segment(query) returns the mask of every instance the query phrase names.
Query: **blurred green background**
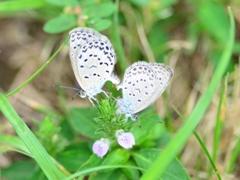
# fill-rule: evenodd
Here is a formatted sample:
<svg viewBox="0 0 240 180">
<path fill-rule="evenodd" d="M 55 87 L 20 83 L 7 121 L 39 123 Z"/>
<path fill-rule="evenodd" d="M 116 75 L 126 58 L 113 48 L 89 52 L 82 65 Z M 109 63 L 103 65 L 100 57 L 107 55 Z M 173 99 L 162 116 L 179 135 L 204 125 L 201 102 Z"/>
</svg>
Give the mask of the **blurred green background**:
<svg viewBox="0 0 240 180">
<path fill-rule="evenodd" d="M 66 39 L 70 30 L 77 26 L 94 28 L 109 38 L 115 49 L 118 59 L 115 69 L 116 73 L 122 78 L 126 67 L 139 60 L 164 63 L 174 69 L 174 77 L 166 92 L 150 109 L 158 114 L 164 123 L 159 126 L 165 131 L 159 130 L 162 138 L 153 146 L 164 148 L 184 121 L 175 110 L 177 109 L 183 116 L 188 117 L 199 98 L 209 84 L 229 36 L 229 20 L 227 7 L 231 7 L 234 15 L 236 26 L 235 41 L 231 59 L 226 71 L 227 78 L 223 79 L 216 92 L 209 108 L 196 130 L 210 153 L 219 172 L 223 179 L 240 179 L 239 161 L 239 147 L 240 119 L 239 61 L 240 43 L 239 39 L 240 1 L 236 0 L 203 0 L 199 1 L 183 0 L 122 0 L 118 1 L 102 0 L 35 0 L 25 0 L 0 1 L 0 90 L 7 94 L 19 86 L 42 66 Z M 66 45 L 54 59 L 51 63 L 20 91 L 8 99 L 20 116 L 33 131 L 50 154 L 63 164 L 71 164 L 68 168 L 69 172 L 76 171 L 91 155 L 89 137 L 94 139 L 94 135 L 84 133 L 82 127 L 88 126 L 88 122 L 78 127 L 79 112 L 85 113 L 83 120 L 93 118 L 96 112 L 88 109 L 91 105 L 88 99 L 77 98 L 73 101 L 70 100 L 76 93 L 70 90 L 55 89 L 54 85 L 59 84 L 74 87 L 76 83 L 68 56 L 68 46 Z M 11 151 L 11 146 L 5 146 L 3 138 L 0 143 L 0 175 L 8 179 L 40 179 L 45 178 L 37 165 L 26 156 Z M 191 136 L 178 157 L 191 179 L 218 179 L 212 171 L 212 167 L 201 146 L 195 137 Z M 17 135 L 5 117 L 0 115 L 0 134 L 5 138 L 9 135 Z M 221 123 L 218 135 L 217 146 L 215 132 L 217 118 Z M 121 96 L 111 84 L 107 84 L 106 89 L 113 91 L 116 97 Z M 81 161 L 73 162 L 69 160 L 78 157 Z M 33 169 L 31 173 L 23 172 L 23 169 Z M 145 147 L 152 147 L 151 142 Z M 222 86 L 226 87 L 222 94 Z"/>
</svg>

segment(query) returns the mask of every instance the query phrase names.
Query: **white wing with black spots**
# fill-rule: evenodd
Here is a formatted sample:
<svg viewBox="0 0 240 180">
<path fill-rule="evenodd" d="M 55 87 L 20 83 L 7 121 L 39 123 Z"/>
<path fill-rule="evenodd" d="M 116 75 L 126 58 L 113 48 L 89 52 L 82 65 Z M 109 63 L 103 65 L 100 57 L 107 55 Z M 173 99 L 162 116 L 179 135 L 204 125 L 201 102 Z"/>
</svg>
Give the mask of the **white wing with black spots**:
<svg viewBox="0 0 240 180">
<path fill-rule="evenodd" d="M 127 117 L 131 117 L 134 114 L 144 109 L 154 102 L 151 100 L 151 96 L 152 96 L 156 88 L 156 77 L 154 71 L 149 67 L 148 63 L 139 61 L 133 64 L 133 65 L 126 69 L 124 76 L 123 81 L 118 87 L 118 89 L 122 88 L 123 100 L 123 105 L 119 108 L 118 112 L 122 113 L 127 115 Z"/>
<path fill-rule="evenodd" d="M 163 64 L 157 63 L 149 63 L 140 61 L 133 64 L 128 68 L 126 69 L 122 83 L 118 85 L 118 89 L 122 89 L 122 93 L 123 95 L 122 99 L 118 99 L 118 113 L 127 115 L 125 117 L 130 117 L 135 121 L 137 116 L 136 114 L 155 102 L 166 88 L 170 81 L 173 75 L 173 71 L 167 66 Z"/>
<path fill-rule="evenodd" d="M 73 70 L 76 78 L 83 91 L 84 91 L 89 98 L 93 98 L 97 93 L 103 92 L 102 88 L 106 81 L 110 80 L 112 83 L 117 84 L 120 82 L 117 76 L 113 73 L 114 67 L 116 63 L 116 55 L 113 48 L 111 43 L 107 37 L 103 35 L 92 29 L 86 28 L 76 28 L 69 32 L 69 43 L 70 49 L 69 54 Z"/>
</svg>

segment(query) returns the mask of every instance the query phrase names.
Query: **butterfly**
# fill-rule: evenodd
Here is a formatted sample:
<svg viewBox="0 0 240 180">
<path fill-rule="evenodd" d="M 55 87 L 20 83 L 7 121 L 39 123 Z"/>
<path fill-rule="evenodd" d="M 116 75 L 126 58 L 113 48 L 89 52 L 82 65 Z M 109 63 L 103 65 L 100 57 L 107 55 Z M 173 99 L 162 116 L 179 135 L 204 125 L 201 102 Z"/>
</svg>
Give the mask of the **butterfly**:
<svg viewBox="0 0 240 180">
<path fill-rule="evenodd" d="M 106 81 L 110 81 L 114 84 L 119 84 L 120 82 L 119 78 L 114 74 L 114 66 L 117 62 L 115 53 L 112 45 L 109 39 L 105 36 L 92 29 L 88 28 L 80 28 L 82 27 L 73 29 L 69 33 L 69 54 L 73 71 L 76 78 L 81 88 L 79 92 L 79 96 L 83 98 L 87 96 L 93 105 L 92 99 L 96 101 L 94 96 L 102 92 L 107 96 L 106 92 L 102 90 L 102 88 Z"/>
<path fill-rule="evenodd" d="M 156 101 L 164 91 L 170 82 L 172 78 L 173 74 L 173 70 L 169 67 L 163 64 L 159 63 L 149 63 L 142 61 L 140 61 L 133 64 L 127 68 L 124 74 L 123 81 L 117 86 L 117 90 L 122 89 L 123 98 L 118 99 L 118 108 L 117 113 L 121 114 L 125 114 L 126 118 L 130 117 L 133 121 L 138 119 L 137 113 L 141 111 Z"/>
</svg>

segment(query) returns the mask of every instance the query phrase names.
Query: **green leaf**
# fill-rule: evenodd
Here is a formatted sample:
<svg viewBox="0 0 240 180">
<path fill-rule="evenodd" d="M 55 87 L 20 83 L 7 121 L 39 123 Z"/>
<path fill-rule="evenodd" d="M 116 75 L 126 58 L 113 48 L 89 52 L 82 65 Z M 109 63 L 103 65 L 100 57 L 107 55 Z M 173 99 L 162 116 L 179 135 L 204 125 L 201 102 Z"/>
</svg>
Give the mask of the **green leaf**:
<svg viewBox="0 0 240 180">
<path fill-rule="evenodd" d="M 89 159 L 92 154 L 93 153 L 89 150 L 88 145 L 87 143 L 80 143 L 73 145 L 69 147 L 65 150 L 60 153 L 55 157 L 57 161 L 61 163 L 67 170 L 72 171 L 77 171 L 81 165 Z"/>
<path fill-rule="evenodd" d="M 58 17 L 52 19 L 48 21 L 44 24 L 43 30 L 48 33 L 53 34 L 60 33 L 68 30 L 75 27 L 76 26 L 77 18 L 76 16 L 72 14 L 67 14 L 69 15 L 62 15 Z"/>
<path fill-rule="evenodd" d="M 103 19 L 95 18 L 93 19 L 89 19 L 87 22 L 88 27 L 90 27 L 98 31 L 102 31 L 110 27 L 112 23 L 113 22 L 107 19 Z"/>
<path fill-rule="evenodd" d="M 161 137 L 156 140 L 156 147 L 165 147 L 169 142 L 172 138 L 172 134 L 168 131 L 164 131 L 161 135 Z"/>
<path fill-rule="evenodd" d="M 72 127 L 78 132 L 90 138 L 96 139 L 100 139 L 98 134 L 95 134 L 95 133 L 98 128 L 98 127 L 95 121 L 94 120 L 95 117 L 97 117 L 97 110 L 94 108 L 71 108 L 70 111 L 71 116 L 70 120 L 72 124 Z"/>
<path fill-rule="evenodd" d="M 157 123 L 157 121 L 155 127 L 153 127 L 150 131 L 148 138 L 149 139 L 156 140 L 154 139 L 159 139 L 162 135 L 163 134 L 165 133 L 166 129 L 164 124 L 162 123 Z"/>
<path fill-rule="evenodd" d="M 82 165 L 80 168 L 80 170 L 88 170 L 94 167 L 96 167 L 101 165 L 103 161 L 104 160 L 98 157 L 94 154 L 92 154 L 92 156 L 83 164 Z"/>
<path fill-rule="evenodd" d="M 39 167 L 38 170 L 39 171 L 37 171 L 33 174 L 29 180 L 48 180 L 48 179 Z M 26 180 L 25 178 L 24 180 Z"/>
<path fill-rule="evenodd" d="M 80 5 L 78 1 L 76 0 L 46 0 L 46 3 L 47 1 L 50 5 L 51 4 L 62 7 L 69 6 L 76 6 Z"/>
<path fill-rule="evenodd" d="M 96 2 L 96 0 L 80 0 L 79 2 L 81 7 L 84 7 L 94 5 L 98 5 Z"/>
<path fill-rule="evenodd" d="M 141 126 L 140 128 L 138 123 L 134 123 L 133 126 L 130 131 L 134 136 L 135 138 L 136 145 L 140 145 L 142 143 L 150 137 L 151 137 L 155 134 L 151 134 L 151 130 L 156 126 L 164 126 L 161 124 L 157 123 L 157 121 L 161 121 L 158 115 L 156 114 L 154 114 L 147 117 L 140 117 L 140 122 Z"/>
<path fill-rule="evenodd" d="M 0 93 L 0 109 L 12 126 L 27 148 L 31 154 L 31 155 L 36 161 L 43 171 L 48 178 L 50 180 L 57 179 L 61 179 L 65 176 L 57 167 L 54 163 L 51 158 L 41 144 L 36 137 L 21 118 L 19 116 L 9 102 L 4 95 Z"/>
<path fill-rule="evenodd" d="M 216 67 L 217 67 L 217 66 L 219 62 L 219 60 L 221 56 L 222 51 L 222 47 L 221 49 L 217 49 L 210 52 L 208 56 L 209 56 L 210 61 L 211 61 L 213 66 Z M 234 60 L 232 59 L 227 66 L 225 73 L 225 74 L 234 72 L 235 64 Z"/>
<path fill-rule="evenodd" d="M 137 6 L 141 6 L 139 7 L 145 6 L 149 4 L 149 0 L 129 0 L 131 3 Z"/>
<path fill-rule="evenodd" d="M 156 149 L 143 149 L 133 154 L 134 159 L 139 167 L 147 170 L 152 164 L 155 160 L 162 152 L 162 150 Z M 164 180 L 179 180 L 179 178 L 182 180 L 189 180 L 190 178 L 186 171 L 180 162 L 176 159 L 174 159 L 168 167 L 160 178 Z M 160 166 L 159 168 L 161 168 Z"/>
<path fill-rule="evenodd" d="M 186 40 L 191 44 L 191 48 L 186 49 L 186 52 L 189 56 L 190 54 L 193 55 L 197 50 L 197 49 L 199 41 L 199 37 L 200 37 L 202 32 L 201 31 L 200 24 L 198 22 L 194 21 L 195 22 L 190 22 L 187 27 L 187 33 L 186 33 L 187 35 Z"/>
<path fill-rule="evenodd" d="M 116 169 L 118 170 L 116 170 L 109 172 L 99 172 L 96 174 L 92 174 L 89 179 L 90 180 L 124 180 L 126 179 L 120 170 Z"/>
<path fill-rule="evenodd" d="M 226 13 L 223 7 L 224 6 L 222 6 L 216 2 L 212 1 L 204 1 L 201 4 L 198 9 L 197 16 L 199 20 L 200 23 L 207 32 L 218 41 L 224 43 L 225 43 L 228 37 L 229 25 L 229 21 Z"/>
<path fill-rule="evenodd" d="M 31 180 L 35 173 L 37 173 L 39 171 L 39 167 L 35 162 L 31 161 L 23 160 L 25 161 L 21 161 L 15 162 L 8 167 L 1 170 L 2 176 L 3 177 L 10 180 L 10 179 L 15 180 Z M 42 175 L 44 174 L 40 171 L 42 174 Z M 45 178 L 46 180 L 46 177 Z"/>
<path fill-rule="evenodd" d="M 108 154 L 106 158 L 105 158 L 102 164 L 103 165 L 121 165 L 127 162 L 128 158 L 129 160 L 130 155 L 128 151 L 124 149 L 117 149 L 109 153 Z M 109 169 L 107 170 L 103 170 L 103 172 L 105 172 L 113 169 Z"/>
<path fill-rule="evenodd" d="M 47 5 L 48 4 L 44 1 L 46 0 L 34 0 L 36 1 L 28 0 L 20 0 L 16 1 L 8 1 L 0 2 L 0 13 L 4 12 L 8 12 L 21 11 L 28 10 L 32 9 L 30 10 L 41 8 Z"/>
<path fill-rule="evenodd" d="M 28 152 L 29 152 L 22 140 L 18 137 L 8 135 L 4 135 L 0 134 L 0 143 L 4 143 L 15 147 L 23 151 Z"/>
<path fill-rule="evenodd" d="M 61 132 L 60 132 L 63 137 L 70 141 L 74 139 L 75 135 L 75 133 L 72 128 L 70 122 L 65 119 L 61 122 L 60 126 L 61 128 Z"/>
<path fill-rule="evenodd" d="M 34 132 L 36 136 L 37 136 L 39 140 L 43 145 L 49 154 L 52 155 L 56 154 L 58 152 L 62 151 L 64 147 L 67 143 L 67 140 L 62 136 L 58 133 L 62 130 L 61 129 L 58 125 L 57 127 L 56 125 L 50 117 L 46 117 L 42 119 L 41 123 L 37 123 L 38 127 L 38 129 Z M 55 145 L 57 144 L 58 146 Z"/>
<path fill-rule="evenodd" d="M 114 3 L 110 1 L 106 2 L 104 2 L 100 4 L 95 4 L 91 6 L 86 6 L 88 7 L 83 8 L 83 15 L 89 16 L 89 18 L 93 18 L 98 17 L 98 18 L 103 17 L 107 17 L 113 14 L 116 9 L 116 7 Z"/>
<path fill-rule="evenodd" d="M 129 178 L 127 179 L 139 179 L 140 175 L 140 174 L 139 170 L 130 168 L 123 168 L 121 169 L 124 174 Z M 137 166 L 135 162 L 131 160 L 127 161 L 124 165 L 131 166 L 135 166 L 135 167 Z"/>
<path fill-rule="evenodd" d="M 151 46 L 151 48 L 155 56 L 158 56 L 162 54 L 166 51 L 166 45 L 169 41 L 169 32 L 165 30 L 166 28 L 161 24 L 157 24 L 153 26 L 148 34 L 148 39 Z"/>
</svg>

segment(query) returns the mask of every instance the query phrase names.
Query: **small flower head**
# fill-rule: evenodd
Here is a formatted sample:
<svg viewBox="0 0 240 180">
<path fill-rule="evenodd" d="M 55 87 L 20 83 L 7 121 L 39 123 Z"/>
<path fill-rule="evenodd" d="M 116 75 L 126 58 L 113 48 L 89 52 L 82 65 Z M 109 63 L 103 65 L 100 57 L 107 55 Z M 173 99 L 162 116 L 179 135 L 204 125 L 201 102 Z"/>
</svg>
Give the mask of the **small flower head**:
<svg viewBox="0 0 240 180">
<path fill-rule="evenodd" d="M 93 145 L 92 149 L 95 155 L 96 154 L 98 157 L 102 158 L 107 152 L 109 148 L 110 142 L 108 139 L 103 138 L 100 140 L 96 141 Z"/>
<path fill-rule="evenodd" d="M 116 133 L 117 140 L 119 144 L 120 145 L 124 148 L 127 149 L 132 148 L 133 145 L 135 145 L 135 140 L 133 134 L 129 132 L 125 132 L 122 130 L 117 130 Z"/>
</svg>

